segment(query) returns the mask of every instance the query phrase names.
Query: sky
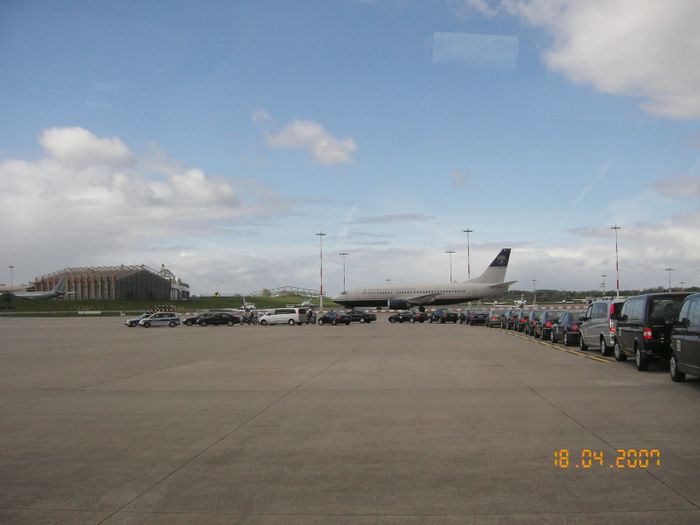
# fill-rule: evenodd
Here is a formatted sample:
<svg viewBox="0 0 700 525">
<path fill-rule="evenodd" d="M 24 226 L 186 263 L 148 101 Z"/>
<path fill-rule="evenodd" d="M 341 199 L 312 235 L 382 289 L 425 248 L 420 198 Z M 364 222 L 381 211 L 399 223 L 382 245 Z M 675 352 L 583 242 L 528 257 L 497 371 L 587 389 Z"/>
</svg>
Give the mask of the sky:
<svg viewBox="0 0 700 525">
<path fill-rule="evenodd" d="M 320 231 L 323 237 L 324 289 L 331 295 L 343 289 L 342 251 L 346 252 L 347 287 L 386 283 L 448 282 L 452 249 L 453 280 L 467 280 L 467 228 L 472 276 L 478 276 L 503 246 L 513 248 L 507 277 L 519 289 L 591 290 L 615 286 L 614 225 L 618 225 L 621 288 L 666 286 L 670 266 L 672 285 L 700 286 L 700 32 L 700 3 L 695 0 L 433 0 L 122 2 L 4 0 L 0 6 L 0 282 L 24 282 L 67 267 L 130 264 L 167 267 L 191 285 L 193 294 L 244 293 L 283 285 L 319 289 Z"/>
</svg>

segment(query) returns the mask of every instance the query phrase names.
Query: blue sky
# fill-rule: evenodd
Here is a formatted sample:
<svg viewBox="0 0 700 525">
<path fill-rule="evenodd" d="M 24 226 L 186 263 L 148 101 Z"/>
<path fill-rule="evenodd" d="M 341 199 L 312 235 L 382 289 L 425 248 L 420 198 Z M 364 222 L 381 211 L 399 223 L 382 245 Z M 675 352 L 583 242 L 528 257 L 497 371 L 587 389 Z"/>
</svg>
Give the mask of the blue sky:
<svg viewBox="0 0 700 525">
<path fill-rule="evenodd" d="M 337 292 L 342 282 L 339 251 L 348 250 L 349 284 L 448 279 L 447 249 L 455 249 L 455 279 L 466 279 L 466 226 L 472 228 L 472 269 L 478 274 L 503 245 L 514 247 L 509 278 L 521 281 L 516 287 L 529 289 L 534 278 L 542 288 L 592 289 L 614 271 L 614 240 L 608 226 L 621 224 L 622 286 L 657 286 L 667 281 L 663 267 L 674 266 L 674 281 L 697 283 L 700 238 L 698 234 L 700 75 L 694 71 L 700 50 L 691 21 L 700 14 L 694 1 L 672 0 L 660 14 L 656 3 L 615 0 L 617 10 L 597 1 L 539 0 L 353 1 L 309 2 L 3 2 L 0 6 L 0 203 L 9 217 L 0 228 L 8 243 L 0 258 L 4 267 L 14 264 L 16 280 L 26 281 L 66 266 L 132 263 L 167 266 L 192 283 L 195 293 L 248 291 L 283 285 L 318 287 L 318 230 L 325 230 L 327 290 Z"/>
</svg>

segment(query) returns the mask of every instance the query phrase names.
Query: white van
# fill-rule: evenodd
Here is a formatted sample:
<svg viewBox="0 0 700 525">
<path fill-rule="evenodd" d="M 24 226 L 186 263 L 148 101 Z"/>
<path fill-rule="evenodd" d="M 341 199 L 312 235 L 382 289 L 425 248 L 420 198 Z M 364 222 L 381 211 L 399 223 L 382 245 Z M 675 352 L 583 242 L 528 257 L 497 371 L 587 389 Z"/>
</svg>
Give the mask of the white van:
<svg viewBox="0 0 700 525">
<path fill-rule="evenodd" d="M 279 324 L 300 325 L 307 321 L 307 308 L 290 308 L 278 308 L 267 312 L 259 318 L 259 323 L 264 326 L 267 325 Z"/>
</svg>

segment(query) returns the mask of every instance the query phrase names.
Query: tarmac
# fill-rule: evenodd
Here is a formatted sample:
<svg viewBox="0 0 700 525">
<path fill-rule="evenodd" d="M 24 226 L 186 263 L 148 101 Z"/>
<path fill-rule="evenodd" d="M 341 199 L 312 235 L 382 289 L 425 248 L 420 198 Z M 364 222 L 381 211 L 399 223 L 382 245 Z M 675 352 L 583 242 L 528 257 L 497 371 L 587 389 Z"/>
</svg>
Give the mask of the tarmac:
<svg viewBox="0 0 700 525">
<path fill-rule="evenodd" d="M 325 326 L 126 328 L 120 318 L 1 318 L 0 333 L 0 523 L 7 524 L 415 524 L 605 524 L 700 523 L 700 381 L 690 378 L 686 384 L 673 384 L 661 363 L 641 374 L 631 362 L 620 364 L 591 352 L 547 344 L 496 329 L 461 325 L 391 324 L 381 320 L 370 325 Z M 555 451 L 569 450 L 569 468 L 555 464 Z M 643 469 L 644 451 L 658 450 Z"/>
</svg>

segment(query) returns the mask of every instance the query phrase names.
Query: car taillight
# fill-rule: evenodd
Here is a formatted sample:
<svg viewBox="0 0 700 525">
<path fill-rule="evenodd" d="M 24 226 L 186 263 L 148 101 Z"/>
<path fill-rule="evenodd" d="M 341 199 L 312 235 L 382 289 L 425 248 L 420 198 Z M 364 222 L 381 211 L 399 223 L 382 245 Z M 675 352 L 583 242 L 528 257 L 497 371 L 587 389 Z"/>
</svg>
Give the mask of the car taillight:
<svg viewBox="0 0 700 525">
<path fill-rule="evenodd" d="M 545 325 L 545 327 L 550 328 L 552 327 L 552 322 L 547 322 Z"/>
<path fill-rule="evenodd" d="M 612 318 L 611 318 L 609 322 L 609 330 L 611 334 L 615 334 L 616 332 L 616 327 L 614 322 Z"/>
<path fill-rule="evenodd" d="M 650 328 L 644 328 L 643 331 L 643 338 L 646 340 L 652 339 L 652 329 Z"/>
<path fill-rule="evenodd" d="M 576 324 L 572 324 L 571 329 L 571 331 L 576 332 L 580 331 L 579 330 L 579 326 Z"/>
</svg>

